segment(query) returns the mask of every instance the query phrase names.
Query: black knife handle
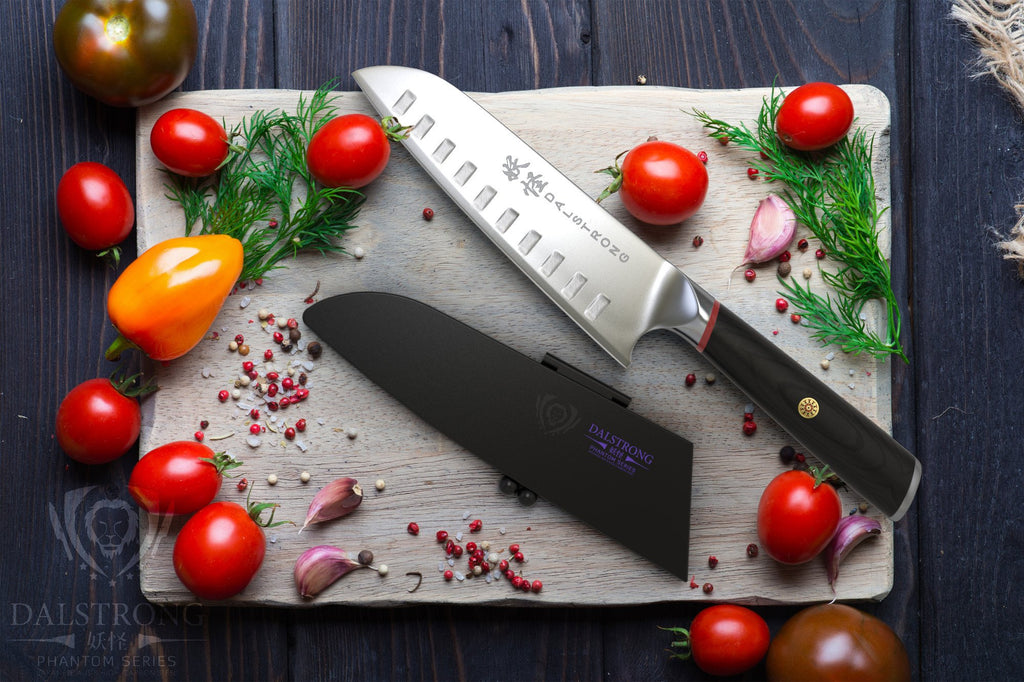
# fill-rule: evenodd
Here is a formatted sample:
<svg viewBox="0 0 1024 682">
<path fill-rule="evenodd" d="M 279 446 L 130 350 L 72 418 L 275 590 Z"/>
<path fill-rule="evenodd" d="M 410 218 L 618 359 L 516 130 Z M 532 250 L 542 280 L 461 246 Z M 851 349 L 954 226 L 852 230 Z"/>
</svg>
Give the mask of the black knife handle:
<svg viewBox="0 0 1024 682">
<path fill-rule="evenodd" d="M 881 428 L 739 317 L 716 301 L 704 333 L 696 347 L 724 374 L 770 417 L 824 463 L 857 492 L 895 521 L 902 517 L 913 500 L 921 475 L 921 464 L 914 456 Z"/>
</svg>

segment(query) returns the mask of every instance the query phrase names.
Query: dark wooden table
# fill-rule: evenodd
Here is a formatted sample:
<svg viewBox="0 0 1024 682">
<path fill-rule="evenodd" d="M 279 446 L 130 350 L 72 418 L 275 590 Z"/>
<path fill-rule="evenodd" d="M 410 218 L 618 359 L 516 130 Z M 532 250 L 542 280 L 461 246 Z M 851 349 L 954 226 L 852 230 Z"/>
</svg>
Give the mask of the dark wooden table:
<svg viewBox="0 0 1024 682">
<path fill-rule="evenodd" d="M 893 275 L 906 318 L 903 339 L 912 362 L 894 365 L 894 434 L 923 460 L 925 473 L 917 503 L 897 526 L 895 588 L 884 602 L 863 606 L 889 623 L 906 642 L 916 678 L 946 680 L 1019 679 L 1023 640 L 1024 512 L 1020 491 L 1024 445 L 1021 417 L 1024 285 L 995 249 L 992 229 L 1007 232 L 1024 191 L 1024 121 L 992 79 L 969 77 L 976 50 L 948 15 L 950 3 L 938 0 L 678 0 L 445 0 L 195 0 L 200 28 L 200 54 L 183 88 L 313 88 L 337 75 L 343 89 L 356 89 L 349 72 L 376 63 L 406 64 L 439 73 L 466 91 L 494 91 L 581 85 L 625 85 L 644 73 L 648 83 L 696 88 L 736 88 L 821 80 L 875 85 L 892 100 Z M 52 434 L 61 396 L 80 381 L 110 373 L 101 353 L 114 336 L 104 313 L 105 294 L 117 273 L 69 241 L 58 223 L 53 195 L 62 170 L 81 159 L 106 162 L 134 186 L 134 111 L 108 108 L 74 90 L 54 60 L 51 28 L 60 0 L 8 0 L 0 10 L 5 28 L 0 69 L 3 172 L 0 241 L 3 313 L 0 455 L 3 470 L 0 594 L 0 679 L 293 679 L 700 679 L 693 664 L 668 661 L 660 625 L 687 623 L 700 607 L 668 604 L 626 609 L 443 608 L 279 610 L 152 606 L 142 598 L 133 570 L 111 571 L 102 551 L 63 515 L 85 495 L 101 491 L 116 510 L 136 455 L 102 468 L 77 465 L 62 454 Z M 760 608 L 775 632 L 795 608 Z M 138 550 L 137 534 L 121 534 L 119 550 L 125 558 Z M 92 564 L 77 553 L 81 544 L 97 559 Z"/>
</svg>

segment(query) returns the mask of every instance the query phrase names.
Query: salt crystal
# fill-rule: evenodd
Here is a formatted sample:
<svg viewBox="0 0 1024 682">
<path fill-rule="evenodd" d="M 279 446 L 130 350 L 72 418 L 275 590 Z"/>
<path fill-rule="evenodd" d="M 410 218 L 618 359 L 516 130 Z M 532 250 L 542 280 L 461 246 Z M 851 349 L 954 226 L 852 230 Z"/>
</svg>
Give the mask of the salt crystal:
<svg viewBox="0 0 1024 682">
<path fill-rule="evenodd" d="M 300 440 L 295 442 L 295 445 L 303 452 L 307 452 L 308 448 L 308 445 L 303 441 Z"/>
<path fill-rule="evenodd" d="M 506 529 L 503 527 L 499 529 L 499 534 L 504 535 L 506 534 Z"/>
<path fill-rule="evenodd" d="M 848 384 L 848 386 L 849 389 L 854 390 L 855 388 L 855 384 L 853 383 Z"/>
<path fill-rule="evenodd" d="M 456 571 L 454 574 L 456 579 L 457 580 L 461 582 L 465 579 L 465 575 L 460 572 Z"/>
<path fill-rule="evenodd" d="M 212 370 L 208 367 L 203 367 L 201 371 L 201 376 L 204 378 L 210 378 L 212 375 Z"/>
<path fill-rule="evenodd" d="M 463 514 L 462 519 L 464 520 L 468 519 L 471 514 L 471 512 L 469 511 L 465 511 Z"/>
<path fill-rule="evenodd" d="M 463 535 L 461 531 L 456 534 L 455 538 L 457 542 L 461 542 L 463 537 Z"/>
<path fill-rule="evenodd" d="M 750 413 L 754 412 L 755 408 L 755 406 L 751 403 L 749 403 L 745 406 L 744 411 L 746 413 Z"/>
<path fill-rule="evenodd" d="M 445 565 L 444 561 L 439 561 L 438 566 L 438 571 L 442 573 L 445 569 Z"/>
<path fill-rule="evenodd" d="M 833 352 L 831 352 L 826 355 L 826 359 L 827 359 L 830 361 L 834 359 L 835 357 L 835 353 Z"/>
<path fill-rule="evenodd" d="M 276 543 L 278 539 L 279 538 L 275 535 L 271 535 L 273 536 L 270 536 L 269 541 L 272 543 Z"/>
<path fill-rule="evenodd" d="M 455 562 L 454 558 L 450 558 L 446 560 L 449 566 L 454 567 L 455 563 Z"/>
<path fill-rule="evenodd" d="M 239 305 L 240 308 L 245 308 L 249 305 L 251 301 L 251 297 L 247 296 L 245 296 L 240 300 Z"/>
<path fill-rule="evenodd" d="M 247 437 L 246 441 L 249 446 L 254 448 L 258 447 L 261 443 L 261 438 L 255 435 L 251 435 Z"/>
<path fill-rule="evenodd" d="M 324 419 L 323 418 L 319 418 L 318 417 L 317 422 L 319 425 L 323 425 L 326 423 Z"/>
</svg>

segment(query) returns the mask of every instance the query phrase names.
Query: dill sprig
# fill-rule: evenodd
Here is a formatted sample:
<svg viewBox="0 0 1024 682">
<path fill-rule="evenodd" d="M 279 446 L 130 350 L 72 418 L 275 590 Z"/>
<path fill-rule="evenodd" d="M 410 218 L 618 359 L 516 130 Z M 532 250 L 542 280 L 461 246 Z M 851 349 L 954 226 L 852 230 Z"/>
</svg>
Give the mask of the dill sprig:
<svg viewBox="0 0 1024 682">
<path fill-rule="evenodd" d="M 307 168 L 305 151 L 310 139 L 337 111 L 331 91 L 334 82 L 329 82 L 317 90 L 308 100 L 301 94 L 294 114 L 275 109 L 270 111 L 258 110 L 238 123 L 229 133 L 233 151 L 216 175 L 197 180 L 170 174 L 167 196 L 180 204 L 185 212 L 186 234 L 225 234 L 236 238 L 243 243 L 244 259 L 240 280 L 252 280 L 282 266 L 279 262 L 307 248 L 323 253 L 346 252 L 338 240 L 349 230 L 364 200 L 364 194 L 349 188 L 331 188 L 318 185 Z"/>
<path fill-rule="evenodd" d="M 810 153 L 795 151 L 781 142 L 775 132 L 776 114 L 786 94 L 774 88 L 764 99 L 754 131 L 743 123 L 729 124 L 694 109 L 693 114 L 709 131 L 708 136 L 718 139 L 726 137 L 729 143 L 759 155 L 750 163 L 766 180 L 783 182 L 785 186 L 780 195 L 793 211 L 797 220 L 811 230 L 837 268 L 835 272 L 821 269 L 822 279 L 835 290 L 835 295 L 817 293 L 795 281 L 779 278 L 786 294 L 813 332 L 812 336 L 824 344 L 836 344 L 845 351 L 857 354 L 865 352 L 875 357 L 895 355 L 907 361 L 900 339 L 901 316 L 891 282 L 890 268 L 879 245 L 882 217 L 887 209 L 878 207 L 871 165 L 874 139 L 868 139 L 863 129 L 856 130 L 825 152 Z M 887 323 L 884 339 L 867 328 L 862 313 L 867 302 L 874 299 L 882 301 L 886 307 Z"/>
</svg>

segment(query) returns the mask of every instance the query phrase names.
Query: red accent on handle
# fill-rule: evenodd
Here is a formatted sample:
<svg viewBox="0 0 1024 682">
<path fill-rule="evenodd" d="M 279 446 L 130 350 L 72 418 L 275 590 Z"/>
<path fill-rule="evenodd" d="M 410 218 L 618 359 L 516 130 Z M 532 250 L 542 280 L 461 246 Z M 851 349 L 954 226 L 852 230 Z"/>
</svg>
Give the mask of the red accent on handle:
<svg viewBox="0 0 1024 682">
<path fill-rule="evenodd" d="M 703 353 L 713 331 L 718 315 L 720 305 L 719 301 L 716 300 L 713 305 L 712 309 L 710 313 L 708 322 L 702 334 L 700 341 L 696 347 L 696 351 Z"/>
</svg>

